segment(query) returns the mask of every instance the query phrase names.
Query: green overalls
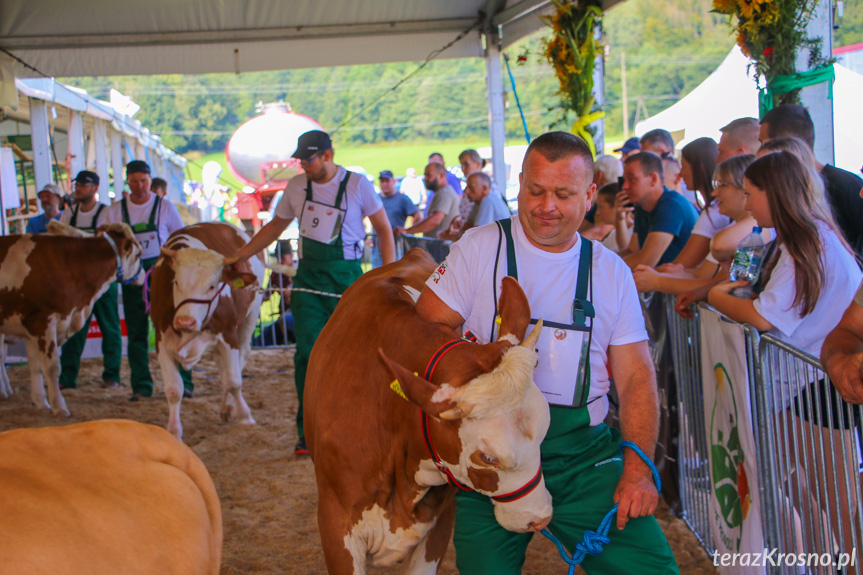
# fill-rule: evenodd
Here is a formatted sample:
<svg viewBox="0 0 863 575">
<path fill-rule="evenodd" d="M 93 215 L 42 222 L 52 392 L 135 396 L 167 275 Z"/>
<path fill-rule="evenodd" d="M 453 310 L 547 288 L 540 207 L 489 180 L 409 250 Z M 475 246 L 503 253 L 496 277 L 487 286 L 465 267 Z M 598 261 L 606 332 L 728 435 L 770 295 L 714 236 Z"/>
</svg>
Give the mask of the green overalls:
<svg viewBox="0 0 863 575">
<path fill-rule="evenodd" d="M 103 382 L 119 382 L 122 351 L 122 344 L 118 306 L 118 284 L 114 281 L 105 293 L 95 302 L 92 312 L 85 322 L 83 328 L 73 335 L 63 344 L 60 359 L 61 366 L 60 385 L 65 388 L 77 388 L 77 378 L 80 368 L 80 362 L 93 316 L 95 317 L 102 335 L 103 370 L 102 375 Z M 90 226 L 82 227 L 77 225 L 79 205 L 74 206 L 69 225 L 78 229 L 95 234 L 99 217 L 105 205 L 99 204 Z"/>
<path fill-rule="evenodd" d="M 590 382 L 588 363 L 585 367 L 584 379 L 578 378 L 572 407 L 550 404 L 550 428 L 541 446 L 541 463 L 546 486 L 552 497 L 553 517 L 548 528 L 572 554 L 576 542 L 582 541 L 586 530 L 595 531 L 614 503 L 613 498 L 623 467 L 619 444 L 620 432 L 603 424 L 591 426 L 587 404 Z M 454 541 L 457 553 L 457 566 L 461 575 L 515 575 L 521 573 L 526 549 L 534 533 L 516 533 L 505 530 L 495 519 L 493 504 L 489 498 L 475 492 L 459 491 L 456 495 L 457 502 Z M 588 574 L 618 575 L 627 573 L 664 574 L 679 574 L 670 546 L 653 516 L 629 520 L 623 532 L 616 528 L 616 517 L 608 534 L 611 541 L 598 556 L 588 556 L 581 565 Z M 586 317 L 590 317 L 593 309 L 587 298 L 588 278 L 592 264 L 591 242 L 583 238 L 572 325 L 549 326 L 542 329 L 584 331 Z M 507 240 L 507 274 L 517 279 L 514 245 L 511 232 L 511 220 L 498 221 Z M 566 563 L 561 559 L 559 572 L 566 573 Z"/>
<path fill-rule="evenodd" d="M 132 391 L 149 398 L 153 392 L 153 382 L 149 367 L 149 318 L 143 296 L 143 286 L 123 285 L 122 294 L 128 341 L 127 354 L 130 366 Z M 142 246 L 142 268 L 149 271 L 159 258 L 162 240 L 159 235 L 157 219 L 162 198 L 157 195 L 147 223 L 142 222 L 131 225 L 126 198 L 121 199 L 121 206 L 123 221 L 131 226 L 136 238 Z M 179 368 L 185 389 L 192 391 L 191 371 Z M 146 282 L 151 281 L 148 276 Z"/>
<path fill-rule="evenodd" d="M 328 244 L 305 237 L 303 221 L 300 226 L 300 257 L 291 298 L 291 306 L 294 317 L 294 330 L 297 342 L 295 357 L 295 381 L 298 399 L 297 422 L 298 438 L 304 438 L 303 419 L 303 393 L 310 354 L 317 338 L 339 302 L 338 298 L 297 291 L 297 287 L 329 293 L 341 294 L 357 279 L 362 275 L 360 260 L 345 260 L 343 251 L 342 230 L 344 223 L 344 213 L 337 222 L 338 235 Z M 314 202 L 311 181 L 307 184 L 304 211 L 309 203 L 346 212 L 341 207 L 351 173 L 348 171 L 340 184 L 334 206 L 328 206 Z"/>
</svg>

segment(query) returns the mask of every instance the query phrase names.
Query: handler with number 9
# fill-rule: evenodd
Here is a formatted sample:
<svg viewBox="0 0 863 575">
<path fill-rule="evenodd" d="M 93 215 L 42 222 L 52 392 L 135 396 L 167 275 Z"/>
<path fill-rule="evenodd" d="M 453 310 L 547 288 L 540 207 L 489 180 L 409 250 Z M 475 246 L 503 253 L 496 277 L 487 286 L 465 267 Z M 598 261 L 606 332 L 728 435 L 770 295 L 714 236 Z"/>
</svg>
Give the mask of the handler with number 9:
<svg viewBox="0 0 863 575">
<path fill-rule="evenodd" d="M 125 223 L 131 226 L 137 240 L 142 245 L 142 267 L 148 271 L 156 262 L 160 254 L 160 248 L 172 233 L 184 227 L 177 208 L 171 203 L 151 192 L 151 172 L 148 164 L 141 160 L 133 160 L 126 165 L 126 176 L 130 194 L 110 207 L 108 221 Z M 129 401 L 137 401 L 143 397 L 150 397 L 153 392 L 153 382 L 149 367 L 149 323 L 146 304 L 143 298 L 143 286 L 123 285 L 122 297 L 128 337 L 128 358 L 130 366 L 132 394 Z M 190 372 L 181 369 L 186 395 L 191 395 L 192 385 Z"/>
<path fill-rule="evenodd" d="M 380 240 L 380 248 L 384 265 L 394 261 L 394 243 L 392 231 L 383 206 L 372 185 L 367 179 L 334 163 L 334 152 L 329 134 L 315 129 L 301 135 L 293 157 L 299 159 L 303 172 L 290 180 L 270 222 L 259 231 L 235 256 L 234 260 L 244 260 L 263 250 L 277 239 L 294 218 L 299 218 L 299 263 L 291 299 L 297 343 L 295 361 L 295 381 L 298 398 L 297 427 L 299 441 L 295 448 L 295 455 L 307 455 L 303 425 L 303 392 L 310 353 L 318 336 L 338 303 L 338 298 L 362 273 L 360 265 L 365 236 L 363 218 L 368 216 Z M 303 290 L 316 290 L 324 294 L 312 293 Z"/>
</svg>

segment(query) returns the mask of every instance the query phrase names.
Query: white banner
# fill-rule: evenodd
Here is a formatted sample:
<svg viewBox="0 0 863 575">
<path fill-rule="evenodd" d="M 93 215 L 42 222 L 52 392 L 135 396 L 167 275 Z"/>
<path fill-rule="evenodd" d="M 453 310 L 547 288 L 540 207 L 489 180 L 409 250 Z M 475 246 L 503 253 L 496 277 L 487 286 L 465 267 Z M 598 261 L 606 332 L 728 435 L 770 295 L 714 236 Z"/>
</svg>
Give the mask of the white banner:
<svg viewBox="0 0 863 575">
<path fill-rule="evenodd" d="M 702 375 L 706 430 L 709 450 L 711 499 L 709 514 L 713 543 L 719 558 L 735 558 L 734 565 L 725 561 L 719 561 L 719 573 L 741 575 L 764 574 L 765 568 L 752 566 L 764 551 L 760 513 L 756 448 L 752 427 L 750 394 L 747 379 L 744 331 L 742 325 L 723 321 L 718 313 L 702 308 L 700 319 Z"/>
</svg>

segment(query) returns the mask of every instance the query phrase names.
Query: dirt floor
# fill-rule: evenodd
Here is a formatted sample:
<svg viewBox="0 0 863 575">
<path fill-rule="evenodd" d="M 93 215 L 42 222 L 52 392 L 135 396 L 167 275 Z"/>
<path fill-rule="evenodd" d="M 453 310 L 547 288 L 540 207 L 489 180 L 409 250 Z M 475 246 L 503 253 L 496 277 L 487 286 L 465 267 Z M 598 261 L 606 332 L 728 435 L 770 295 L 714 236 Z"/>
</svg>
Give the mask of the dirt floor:
<svg viewBox="0 0 863 575">
<path fill-rule="evenodd" d="M 185 441 L 205 463 L 212 476 L 221 499 L 224 524 L 223 575 L 253 574 L 326 574 L 317 527 L 316 510 L 317 497 L 313 467 L 308 457 L 296 459 L 292 453 L 296 438 L 294 420 L 297 404 L 293 381 L 292 351 L 280 350 L 253 350 L 244 373 L 244 394 L 258 425 L 225 424 L 219 419 L 220 385 L 213 356 L 208 354 L 194 370 L 195 397 L 182 403 Z M 161 426 L 167 423 L 167 403 L 158 389 L 153 398 L 137 403 L 128 402 L 129 386 L 108 390 L 100 389 L 101 360 L 83 360 L 78 389 L 63 391 L 72 417 L 62 421 L 32 406 L 29 400 L 29 376 L 26 364 L 8 368 L 15 395 L 0 404 L 0 432 L 16 428 L 62 425 L 102 418 L 125 418 Z M 691 575 L 716 573 L 709 558 L 687 526 L 663 505 L 657 516 L 675 554 L 682 574 Z M 523 573 L 534 575 L 566 574 L 566 566 L 551 543 L 538 535 L 531 544 Z M 438 573 L 444 575 L 456 574 L 455 555 L 451 545 Z M 396 575 L 398 568 L 370 570 L 373 574 Z M 155 355 L 151 355 L 151 369 L 156 379 L 160 380 Z M 123 381 L 128 382 L 128 369 L 124 361 Z"/>
</svg>

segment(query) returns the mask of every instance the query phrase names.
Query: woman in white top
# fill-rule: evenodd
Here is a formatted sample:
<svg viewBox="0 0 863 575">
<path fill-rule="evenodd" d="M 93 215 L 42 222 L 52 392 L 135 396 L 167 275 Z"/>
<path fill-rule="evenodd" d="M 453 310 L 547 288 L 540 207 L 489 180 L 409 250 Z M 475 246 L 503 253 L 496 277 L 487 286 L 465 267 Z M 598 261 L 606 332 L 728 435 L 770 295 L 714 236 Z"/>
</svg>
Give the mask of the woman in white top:
<svg viewBox="0 0 863 575">
<path fill-rule="evenodd" d="M 693 271 L 660 272 L 647 266 L 638 266 L 634 271 L 634 278 L 640 292 L 657 291 L 676 295 L 700 287 L 715 284 L 719 280 L 727 279 L 730 261 L 734 256 L 737 246 L 741 239 L 751 232 L 756 223 L 750 212 L 746 208 L 746 197 L 743 188 L 744 171 L 756 159 L 752 154 L 730 158 L 717 166 L 713 193 L 718 213 L 732 221 L 732 225 L 715 234 L 709 242 L 710 252 L 701 264 Z M 770 240 L 770 233 L 765 233 L 765 242 Z"/>
<path fill-rule="evenodd" d="M 710 138 L 703 137 L 692 141 L 681 150 L 681 174 L 687 188 L 694 191 L 703 198 L 705 207 L 701 213 L 684 248 L 672 263 L 660 267 L 660 271 L 680 271 L 680 267 L 685 268 L 695 268 L 700 265 L 709 252 L 709 242 L 712 237 L 731 223 L 729 218 L 720 214 L 713 199 L 713 178 L 716 165 L 717 143 Z"/>
<path fill-rule="evenodd" d="M 817 356 L 827 335 L 838 323 L 850 303 L 863 276 L 851 251 L 832 219 L 820 210 L 812 193 L 813 177 L 797 157 L 787 151 L 768 153 L 751 164 L 745 174 L 744 187 L 748 196 L 748 205 L 759 226 L 776 230 L 775 247 L 765 260 L 760 279 L 763 289 L 751 300 L 734 297 L 730 291 L 748 282 L 725 282 L 711 289 L 708 300 L 719 311 L 735 321 L 750 324 L 760 331 L 770 332 L 805 352 Z M 835 535 L 841 527 L 846 542 L 851 542 L 851 527 L 856 509 L 856 497 L 853 489 L 847 493 L 844 477 L 857 478 L 856 455 L 850 429 L 831 429 L 824 415 L 814 411 L 798 415 L 784 414 L 777 418 L 777 432 L 786 437 L 795 432 L 810 441 L 800 441 L 790 460 L 813 462 L 812 444 L 823 439 L 822 445 L 839 445 L 841 441 L 848 447 L 846 462 L 825 453 L 825 470 L 819 470 L 816 464 L 809 465 L 808 475 L 799 471 L 784 478 L 791 483 L 798 483 L 805 500 L 796 502 L 796 508 L 804 515 L 804 525 L 819 525 L 812 513 L 816 485 L 827 486 L 828 495 L 818 499 L 830 502 L 831 520 Z M 801 411 L 799 398 L 795 401 L 798 390 L 778 381 L 775 390 L 783 398 L 792 398 L 773 407 L 784 411 L 789 400 Z M 802 394 L 821 393 L 824 405 L 831 390 L 819 390 L 817 382 Z M 833 550 L 832 542 L 815 541 L 816 548 Z M 837 511 L 834 475 L 839 488 L 840 503 Z M 821 531 L 817 529 L 809 536 L 821 539 Z"/>
</svg>

